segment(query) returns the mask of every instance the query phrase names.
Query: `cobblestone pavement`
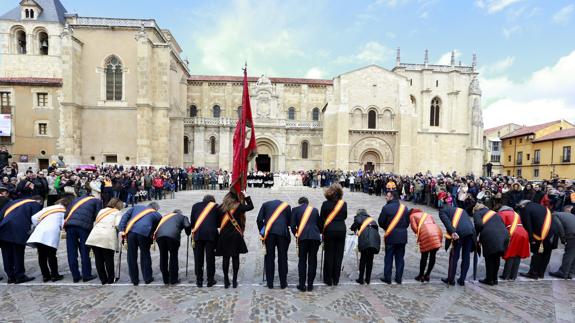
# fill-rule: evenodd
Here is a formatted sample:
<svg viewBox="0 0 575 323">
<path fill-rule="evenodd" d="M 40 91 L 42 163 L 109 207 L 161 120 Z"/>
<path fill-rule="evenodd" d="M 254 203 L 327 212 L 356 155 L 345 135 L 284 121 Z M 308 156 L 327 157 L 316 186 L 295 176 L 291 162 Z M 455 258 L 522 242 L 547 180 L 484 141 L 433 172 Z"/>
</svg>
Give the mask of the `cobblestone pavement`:
<svg viewBox="0 0 575 323">
<path fill-rule="evenodd" d="M 185 277 L 186 243 L 183 239 L 180 250 L 180 275 L 184 284 L 170 287 L 163 286 L 158 266 L 159 251 L 152 249 L 155 283 L 134 287 L 129 284 L 125 252 L 123 257 L 121 279 L 116 285 L 102 287 L 97 283 L 83 283 L 73 284 L 66 261 L 65 244 L 61 244 L 58 252 L 60 271 L 66 278 L 60 283 L 42 283 L 34 249 L 27 248 L 26 255 L 27 274 L 37 277 L 35 281 L 24 285 L 5 285 L 5 280 L 0 282 L 0 321 L 17 322 L 106 322 L 111 321 L 206 322 L 249 321 L 262 322 L 299 321 L 322 322 L 421 322 L 481 322 L 511 321 L 518 322 L 575 322 L 575 282 L 549 279 L 534 281 L 501 282 L 497 287 L 486 287 L 471 281 L 471 270 L 465 287 L 447 287 L 438 280 L 447 274 L 447 252 L 440 250 L 431 283 L 422 284 L 413 280 L 418 271 L 419 255 L 414 248 L 414 235 L 410 234 L 405 259 L 404 285 L 385 285 L 379 282 L 383 267 L 383 252 L 376 256 L 371 286 L 359 286 L 354 281 L 357 276 L 356 254 L 352 251 L 346 253 L 340 286 L 328 287 L 318 282 L 313 292 L 300 293 L 295 287 L 297 280 L 297 261 L 294 244 L 290 244 L 288 281 L 291 285 L 285 290 L 268 290 L 262 283 L 262 255 L 255 220 L 262 201 L 278 198 L 295 205 L 299 196 L 306 195 L 312 204 L 319 207 L 323 200 L 322 191 L 305 188 L 290 188 L 281 190 L 249 189 L 256 209 L 248 214 L 246 238 L 250 253 L 242 256 L 238 289 L 223 289 L 220 257 L 216 263 L 216 286 L 211 288 L 196 288 L 193 270 L 193 256 L 190 252 L 188 277 Z M 384 198 L 364 194 L 346 192 L 344 198 L 348 203 L 348 213 L 352 215 L 360 206 L 376 217 L 384 203 Z M 176 199 L 161 201 L 162 213 L 178 208 L 189 214 L 192 204 L 200 200 L 207 191 L 188 191 L 176 193 Z M 555 250 L 549 269 L 554 270 L 558 267 L 563 251 Z M 477 278 L 484 278 L 484 261 L 480 259 Z M 225 191 L 211 191 L 220 202 Z M 528 259 L 521 264 L 521 271 L 528 269 Z M 347 221 L 350 226 L 353 219 L 351 215 Z M 438 219 L 437 212 L 426 209 L 431 212 Z"/>
</svg>

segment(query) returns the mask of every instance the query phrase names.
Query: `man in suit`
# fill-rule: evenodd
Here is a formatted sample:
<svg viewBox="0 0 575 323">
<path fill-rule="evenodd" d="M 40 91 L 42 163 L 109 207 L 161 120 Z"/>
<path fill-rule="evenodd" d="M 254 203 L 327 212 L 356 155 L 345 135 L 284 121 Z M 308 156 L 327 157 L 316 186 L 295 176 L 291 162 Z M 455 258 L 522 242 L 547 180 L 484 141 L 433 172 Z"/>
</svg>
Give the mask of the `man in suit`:
<svg viewBox="0 0 575 323">
<path fill-rule="evenodd" d="M 559 235 L 563 244 L 565 244 L 565 248 L 561 266 L 556 272 L 549 272 L 550 275 L 554 277 L 566 279 L 571 279 L 575 274 L 575 215 L 572 213 L 573 205 L 564 206 L 564 212 L 558 212 L 554 213 L 554 218 L 558 223 Z"/>
<path fill-rule="evenodd" d="M 30 235 L 31 227 L 31 219 L 33 215 L 41 210 L 43 201 L 40 196 L 33 196 L 32 198 L 16 200 L 6 203 L 0 213 L 0 244 L 2 248 L 2 255 L 5 273 L 8 277 L 8 284 L 18 284 L 28 282 L 35 278 L 26 276 L 24 264 L 24 256 L 26 243 Z"/>
<path fill-rule="evenodd" d="M 68 262 L 73 278 L 74 283 L 78 282 L 82 279 L 86 283 L 98 277 L 92 273 L 91 261 L 88 248 L 85 243 L 93 227 L 94 222 L 98 214 L 102 207 L 102 201 L 92 196 L 86 196 L 74 199 L 68 206 L 64 218 L 64 227 L 66 231 L 66 243 Z M 79 270 L 77 257 L 78 251 L 80 251 L 82 267 L 81 275 Z"/>
<path fill-rule="evenodd" d="M 284 290 L 287 286 L 287 274 L 288 270 L 287 257 L 287 251 L 289 247 L 290 239 L 289 228 L 291 221 L 291 209 L 288 204 L 279 200 L 273 200 L 264 203 L 260 209 L 257 219 L 257 223 L 262 242 L 264 243 L 266 252 L 265 257 L 265 266 L 267 287 L 273 290 L 275 252 L 277 248 L 278 256 L 278 268 L 280 283 L 280 287 Z"/>
<path fill-rule="evenodd" d="M 160 256 L 160 267 L 164 284 L 166 285 L 170 284 L 174 285 L 180 283 L 178 275 L 179 269 L 178 254 L 181 238 L 181 231 L 185 230 L 187 237 L 191 234 L 192 227 L 188 218 L 182 214 L 181 210 L 175 210 L 171 213 L 164 215 L 155 231 L 154 236 L 158 245 Z"/>
<path fill-rule="evenodd" d="M 127 240 L 128 246 L 128 251 L 127 256 L 130 278 L 134 286 L 139 285 L 139 278 L 138 263 L 137 258 L 139 249 L 141 261 L 141 269 L 145 284 L 149 284 L 154 281 L 150 252 L 150 248 L 152 244 L 152 234 L 162 218 L 161 214 L 157 212 L 160 208 L 156 202 L 151 202 L 148 206 L 137 205 L 131 208 L 123 215 L 119 226 L 122 237 L 122 241 Z"/>
<path fill-rule="evenodd" d="M 470 264 L 470 253 L 474 250 L 475 232 L 474 225 L 471 218 L 464 209 L 445 205 L 439 212 L 439 216 L 447 231 L 446 238 L 446 250 L 452 243 L 449 259 L 449 264 L 448 277 L 441 280 L 445 283 L 451 285 L 455 285 L 455 278 L 457 263 L 461 255 L 462 260 L 460 276 L 457 282 L 460 286 L 464 286 L 466 277 Z"/>
<path fill-rule="evenodd" d="M 409 209 L 400 203 L 398 193 L 394 190 L 389 190 L 386 194 L 387 203 L 382 209 L 378 221 L 379 225 L 385 232 L 384 236 L 385 246 L 384 271 L 384 276 L 380 279 L 387 284 L 391 284 L 392 267 L 394 259 L 396 268 L 395 277 L 395 282 L 401 285 L 404 266 L 405 245 L 407 244 L 407 229 L 409 226 Z"/>
<path fill-rule="evenodd" d="M 206 195 L 201 202 L 194 204 L 192 208 L 190 220 L 192 228 L 192 233 L 195 267 L 196 283 L 198 287 L 203 287 L 204 259 L 205 257 L 207 276 L 207 286 L 211 287 L 216 284 L 215 277 L 215 254 L 216 244 L 218 237 L 218 228 L 220 221 L 220 213 L 218 205 L 215 202 L 215 198 L 211 195 Z"/>
<path fill-rule="evenodd" d="M 297 287 L 299 291 L 312 291 L 317 267 L 317 254 L 321 241 L 320 229 L 321 227 L 320 219 L 318 210 L 310 205 L 307 197 L 301 197 L 298 201 L 299 206 L 292 209 L 292 214 L 290 222 L 291 230 L 295 237 L 298 248 L 298 254 L 299 260 L 298 265 L 299 283 Z M 306 285 L 306 277 L 307 279 L 307 288 Z"/>
</svg>

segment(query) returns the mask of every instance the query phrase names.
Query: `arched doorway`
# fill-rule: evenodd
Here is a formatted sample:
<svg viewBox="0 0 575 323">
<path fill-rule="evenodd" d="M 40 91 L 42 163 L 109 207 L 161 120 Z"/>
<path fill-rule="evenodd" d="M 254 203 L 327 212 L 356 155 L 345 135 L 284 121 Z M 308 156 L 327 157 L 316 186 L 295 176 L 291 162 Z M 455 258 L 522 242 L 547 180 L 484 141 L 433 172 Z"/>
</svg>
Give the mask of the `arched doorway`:
<svg viewBox="0 0 575 323">
<path fill-rule="evenodd" d="M 380 166 L 381 162 L 381 158 L 377 152 L 371 150 L 367 150 L 369 151 L 364 152 L 361 157 L 361 164 L 364 171 L 379 171 Z"/>
<path fill-rule="evenodd" d="M 268 172 L 272 172 L 277 170 L 278 154 L 278 150 L 277 146 L 273 140 L 265 138 L 257 138 L 257 150 L 258 154 L 254 160 L 254 164 L 251 168 L 257 171 Z"/>
</svg>

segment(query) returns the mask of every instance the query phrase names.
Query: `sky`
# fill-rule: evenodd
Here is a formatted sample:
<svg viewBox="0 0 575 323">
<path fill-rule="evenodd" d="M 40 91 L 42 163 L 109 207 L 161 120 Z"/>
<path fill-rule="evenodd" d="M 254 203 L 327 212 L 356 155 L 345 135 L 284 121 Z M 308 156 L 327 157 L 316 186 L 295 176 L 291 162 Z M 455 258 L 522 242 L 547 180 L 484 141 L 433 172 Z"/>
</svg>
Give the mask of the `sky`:
<svg viewBox="0 0 575 323">
<path fill-rule="evenodd" d="M 425 49 L 429 50 L 429 62 L 449 64 L 450 51 L 456 51 L 456 60 L 469 65 L 475 52 L 478 57 L 478 71 L 483 94 L 484 123 L 487 128 L 510 122 L 529 125 L 560 119 L 575 122 L 575 0 L 301 0 L 121 0 L 61 0 L 68 11 L 85 16 L 137 18 L 154 18 L 161 28 L 170 29 L 184 50 L 182 57 L 189 60 L 191 74 L 228 75 L 241 75 L 241 69 L 247 60 L 250 76 L 328 78 L 370 64 L 376 64 L 389 69 L 394 68 L 396 48 L 401 48 L 401 61 L 409 63 L 422 63 Z M 5 12 L 17 5 L 20 0 L 0 0 L 0 12 Z"/>
</svg>

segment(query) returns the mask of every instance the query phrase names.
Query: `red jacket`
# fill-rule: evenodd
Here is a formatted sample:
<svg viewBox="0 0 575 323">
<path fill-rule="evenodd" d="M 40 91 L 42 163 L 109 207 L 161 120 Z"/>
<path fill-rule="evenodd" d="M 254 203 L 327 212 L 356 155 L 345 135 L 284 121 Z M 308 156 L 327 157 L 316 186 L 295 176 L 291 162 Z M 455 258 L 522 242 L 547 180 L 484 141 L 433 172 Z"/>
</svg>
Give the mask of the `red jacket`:
<svg viewBox="0 0 575 323">
<path fill-rule="evenodd" d="M 411 228 L 417 237 L 418 226 L 422 229 L 419 234 L 418 239 L 420 251 L 422 253 L 430 251 L 434 249 L 438 249 L 441 247 L 442 243 L 443 234 L 441 228 L 436 224 L 432 215 L 430 213 L 429 215 L 421 226 L 419 226 L 420 221 L 423 214 L 420 210 L 413 210 L 409 216 L 410 220 Z"/>
<path fill-rule="evenodd" d="M 530 255 L 530 250 L 529 237 L 527 232 L 522 226 L 520 217 L 519 216 L 518 224 L 514 233 L 511 237 L 508 247 L 503 257 L 506 260 L 512 257 L 528 258 Z M 511 209 L 507 209 L 498 212 L 498 214 L 502 219 L 509 232 L 511 228 L 515 216 L 515 212 Z"/>
</svg>

